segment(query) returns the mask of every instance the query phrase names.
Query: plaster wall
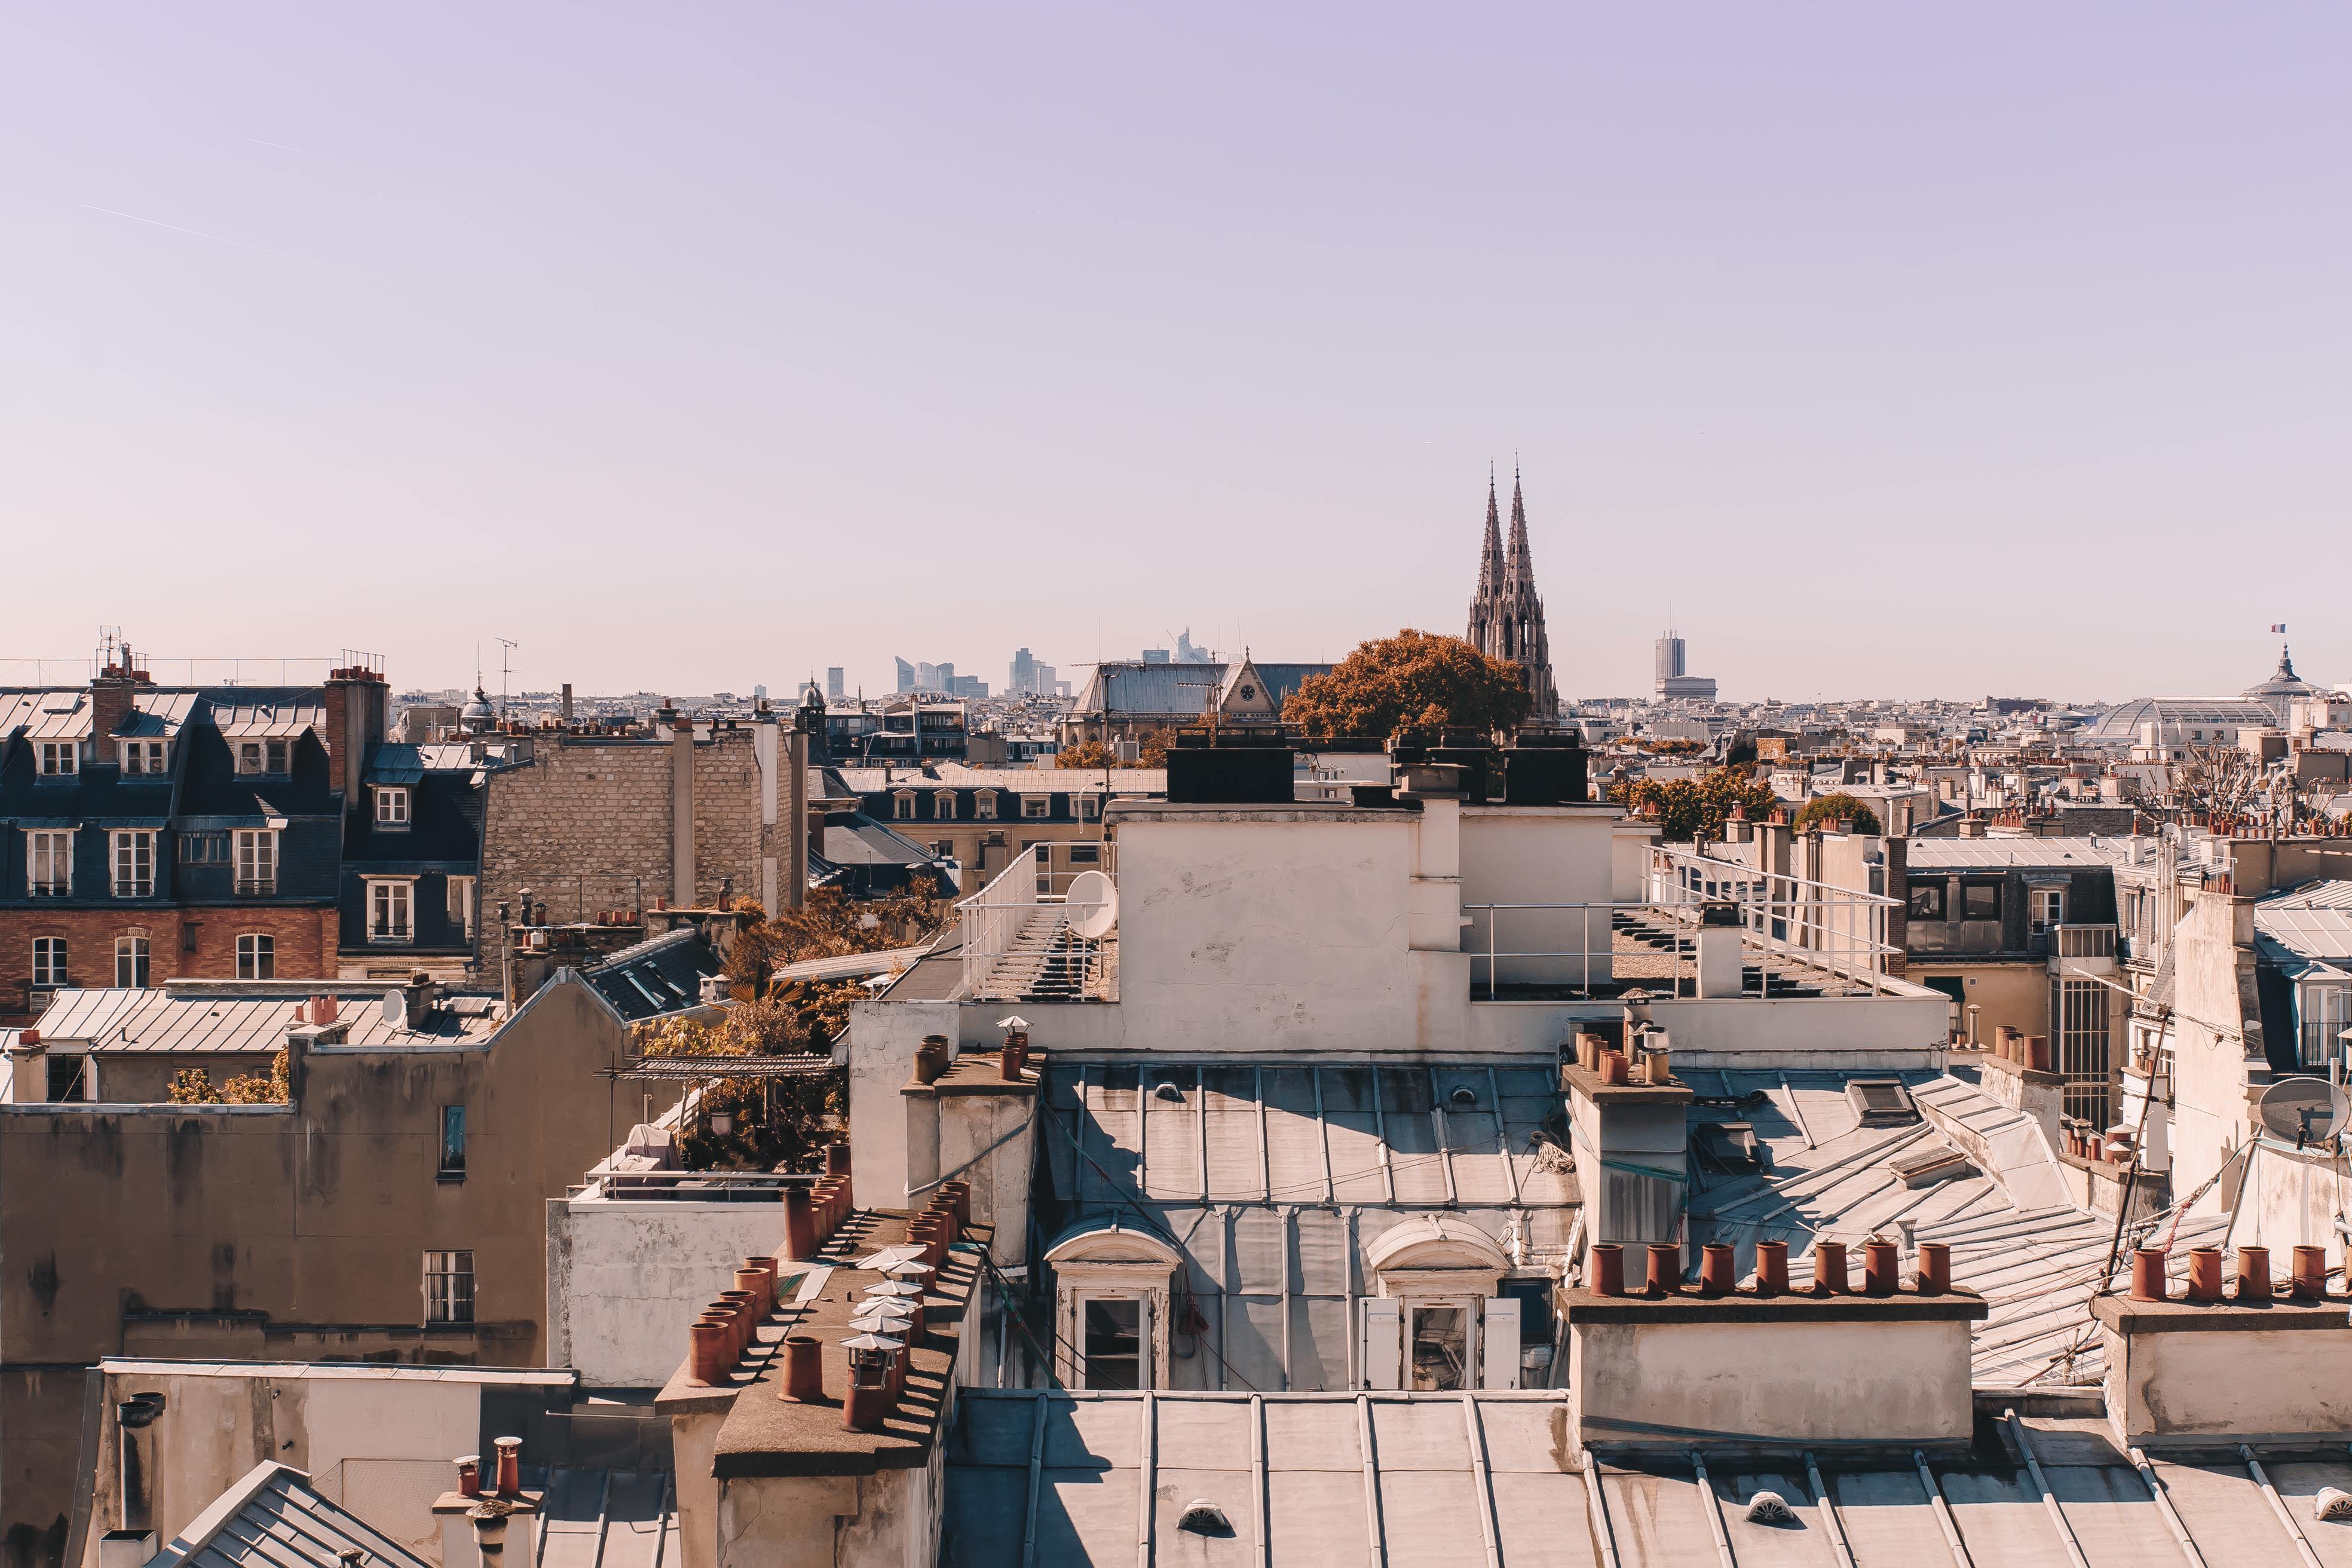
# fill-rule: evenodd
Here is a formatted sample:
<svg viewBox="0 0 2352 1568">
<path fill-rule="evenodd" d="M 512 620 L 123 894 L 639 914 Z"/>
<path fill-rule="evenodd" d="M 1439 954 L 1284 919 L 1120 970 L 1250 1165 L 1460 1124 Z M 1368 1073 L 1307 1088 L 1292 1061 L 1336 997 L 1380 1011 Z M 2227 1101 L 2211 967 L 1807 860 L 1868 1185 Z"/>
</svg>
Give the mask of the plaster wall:
<svg viewBox="0 0 2352 1568">
<path fill-rule="evenodd" d="M 1609 979 L 1612 934 L 1608 909 L 1489 910 L 1474 907 L 1487 904 L 1554 904 L 1604 905 L 1612 899 L 1616 808 L 1467 806 L 1461 812 L 1460 857 L 1463 901 L 1470 920 L 1464 945 L 1474 955 L 1473 976 L 1482 990 L 1488 975 L 1483 956 L 1488 950 L 1562 955 L 1496 960 L 1500 984 L 1569 983 Z"/>
<path fill-rule="evenodd" d="M 1125 1046 L 1167 1051 L 1248 1048 L 1306 1054 L 1415 1046 L 1459 1049 L 1466 1033 L 1469 989 L 1466 955 L 1414 952 L 1410 942 L 1416 817 L 1403 813 L 1251 813 L 1245 828 L 1210 817 L 1139 816 L 1120 823 L 1119 984 Z"/>
<path fill-rule="evenodd" d="M 547 1203 L 549 1362 L 578 1370 L 585 1387 L 660 1388 L 687 1357 L 688 1327 L 704 1306 L 732 1283 L 732 1273 L 744 1258 L 780 1254 L 783 1239 L 782 1204 L 555 1199 Z"/>
<path fill-rule="evenodd" d="M 1930 976 L 1962 978 L 1966 994 L 1958 1026 L 1965 1040 L 1969 1021 L 1967 1008 L 1972 1005 L 1979 1009 L 1976 1018 L 1977 1040 L 1989 1048 L 2000 1026 L 2007 1025 L 2029 1035 L 2050 1035 L 2050 977 L 2046 961 L 1953 963 L 1930 955 L 1913 954 L 1908 961 L 1906 978 L 1924 985 Z"/>
<path fill-rule="evenodd" d="M 2322 1152 L 2299 1152 L 2266 1141 L 2249 1154 L 2237 1209 L 2226 1245 L 2258 1245 L 2271 1247 L 2274 1270 L 2284 1270 L 2295 1245 L 2320 1245 L 2327 1249 L 2331 1268 L 2340 1268 L 2347 1261 L 2344 1241 L 2335 1229 L 2338 1216 L 2352 1218 L 2352 1183 L 2333 1156 Z"/>
<path fill-rule="evenodd" d="M 672 1417 L 672 1443 L 675 1460 L 675 1492 L 678 1521 L 677 1537 L 683 1568 L 717 1568 L 719 1533 L 719 1486 L 715 1475 L 716 1446 L 727 1415 L 724 1408 Z"/>
<path fill-rule="evenodd" d="M 2249 1331 L 2136 1332 L 2126 1339 L 2102 1328 L 2108 1353 L 2108 1409 L 2121 1414 L 2122 1431 L 2128 1442 L 2149 1436 L 2218 1436 L 2235 1442 L 2266 1435 L 2352 1434 L 2352 1329 Z"/>
<path fill-rule="evenodd" d="M 874 1207 L 908 1207 L 908 1183 L 928 1179 L 929 1173 L 910 1176 L 909 1122 L 902 1089 L 912 1077 L 915 1056 L 924 1035 L 940 1034 L 957 1041 L 961 1027 L 956 1002 L 886 1002 L 854 1003 L 845 1037 L 854 1190 L 858 1205 Z M 1019 1010 L 1012 1005 L 994 1004 L 966 1010 L 974 1028 L 984 1027 L 978 1015 L 985 1011 L 988 1024 Z"/>
<path fill-rule="evenodd" d="M 2269 1081 L 2254 978 L 2252 899 L 2200 891 L 2176 928 L 2172 950 L 2175 967 L 2173 1165 L 2175 1192 L 2191 1193 L 2219 1171 L 2248 1136 L 2250 1089 Z M 2200 1213 L 2225 1212 L 2237 1197 L 2235 1172 L 2200 1199 Z"/>
<path fill-rule="evenodd" d="M 1017 1268 L 1027 1263 L 1028 1226 L 1036 1095 L 956 1094 L 938 1098 L 940 1164 L 942 1173 L 973 1162 L 957 1179 L 970 1183 L 972 1218 L 995 1227 L 990 1255 L 1000 1268 Z M 982 1157 L 979 1157 L 1001 1138 L 1006 1141 Z"/>
<path fill-rule="evenodd" d="M 1570 1356 L 1580 1443 L 1648 1442 L 1686 1447 L 1691 1439 L 1727 1436 L 1794 1443 L 1967 1444 L 1972 1431 L 1969 1321 L 1825 1324 L 1791 1322 L 1570 1325 Z"/>
</svg>

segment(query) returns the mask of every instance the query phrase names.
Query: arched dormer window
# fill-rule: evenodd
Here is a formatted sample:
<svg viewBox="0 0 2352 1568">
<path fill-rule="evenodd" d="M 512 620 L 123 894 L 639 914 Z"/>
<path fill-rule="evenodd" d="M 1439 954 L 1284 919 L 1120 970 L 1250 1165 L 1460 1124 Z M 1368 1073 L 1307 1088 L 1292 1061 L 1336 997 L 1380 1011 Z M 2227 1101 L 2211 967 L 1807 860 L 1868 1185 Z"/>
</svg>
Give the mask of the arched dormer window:
<svg viewBox="0 0 2352 1568">
<path fill-rule="evenodd" d="M 1497 1292 L 1511 1262 L 1496 1241 L 1470 1223 L 1452 1215 L 1426 1215 L 1408 1220 L 1386 1231 L 1365 1253 L 1365 1268 L 1378 1282 L 1379 1295 L 1363 1301 L 1363 1372 L 1366 1387 L 1443 1391 L 1517 1387 L 1520 1353 L 1520 1301 Z"/>
<path fill-rule="evenodd" d="M 1169 1308 L 1172 1279 L 1181 1261 L 1175 1248 L 1161 1237 L 1111 1222 L 1090 1221 L 1066 1233 L 1043 1254 L 1055 1279 L 1055 1375 L 1066 1387 L 1094 1389 L 1133 1389 L 1166 1386 L 1169 1374 Z"/>
</svg>

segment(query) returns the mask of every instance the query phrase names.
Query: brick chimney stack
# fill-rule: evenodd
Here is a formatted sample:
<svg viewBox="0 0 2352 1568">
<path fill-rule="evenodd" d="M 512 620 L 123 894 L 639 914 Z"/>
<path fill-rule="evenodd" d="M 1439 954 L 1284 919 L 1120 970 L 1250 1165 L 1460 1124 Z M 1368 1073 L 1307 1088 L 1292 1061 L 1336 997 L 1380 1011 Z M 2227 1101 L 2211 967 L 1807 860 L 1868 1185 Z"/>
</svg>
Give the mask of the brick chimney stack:
<svg viewBox="0 0 2352 1568">
<path fill-rule="evenodd" d="M 361 807 L 364 754 L 368 746 L 386 740 L 389 727 L 389 687 L 383 675 L 361 664 L 331 669 L 325 693 L 326 744 L 331 755 L 331 783 L 342 795 L 346 813 Z"/>
<path fill-rule="evenodd" d="M 131 717 L 134 709 L 136 693 L 141 686 L 152 683 L 146 671 L 137 668 L 132 650 L 126 645 L 119 648 L 117 659 L 107 664 L 91 683 L 90 692 L 93 710 L 91 736 L 97 761 L 112 761 L 107 743 Z"/>
</svg>

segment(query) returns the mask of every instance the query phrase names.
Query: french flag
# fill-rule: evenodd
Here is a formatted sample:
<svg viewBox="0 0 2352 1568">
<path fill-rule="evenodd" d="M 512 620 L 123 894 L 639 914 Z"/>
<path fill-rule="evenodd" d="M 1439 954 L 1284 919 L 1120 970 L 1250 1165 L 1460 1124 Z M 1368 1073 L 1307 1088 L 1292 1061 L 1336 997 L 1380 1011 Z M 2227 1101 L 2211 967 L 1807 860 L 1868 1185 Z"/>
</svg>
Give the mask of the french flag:
<svg viewBox="0 0 2352 1568">
<path fill-rule="evenodd" d="M 2284 623 L 2273 624 L 2269 629 L 2272 634 L 2278 635 L 2284 635 L 2288 629 Z"/>
</svg>

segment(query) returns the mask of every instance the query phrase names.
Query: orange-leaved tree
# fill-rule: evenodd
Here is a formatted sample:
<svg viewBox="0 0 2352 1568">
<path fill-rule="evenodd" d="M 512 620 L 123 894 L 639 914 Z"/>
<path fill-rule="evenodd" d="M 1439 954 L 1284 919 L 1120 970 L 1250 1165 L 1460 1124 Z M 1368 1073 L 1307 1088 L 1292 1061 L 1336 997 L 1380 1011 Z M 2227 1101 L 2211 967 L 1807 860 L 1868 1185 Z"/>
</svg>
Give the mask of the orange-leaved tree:
<svg viewBox="0 0 2352 1568">
<path fill-rule="evenodd" d="M 1360 738 L 1426 745 L 1439 742 L 1446 728 L 1465 728 L 1484 733 L 1509 730 L 1526 718 L 1532 701 L 1513 663 L 1490 658 L 1462 638 L 1406 629 L 1393 637 L 1364 642 L 1328 673 L 1307 678 L 1286 702 L 1283 716 L 1311 742 Z"/>
</svg>

